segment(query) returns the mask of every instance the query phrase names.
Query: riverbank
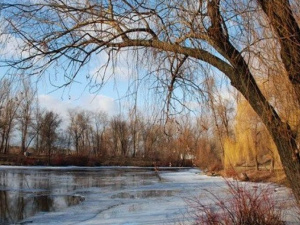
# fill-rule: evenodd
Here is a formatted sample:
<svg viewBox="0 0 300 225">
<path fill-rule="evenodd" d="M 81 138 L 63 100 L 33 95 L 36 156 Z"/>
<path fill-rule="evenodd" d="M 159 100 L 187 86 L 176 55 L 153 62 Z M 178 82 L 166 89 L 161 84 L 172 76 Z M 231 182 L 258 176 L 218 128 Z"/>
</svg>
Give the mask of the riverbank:
<svg viewBox="0 0 300 225">
<path fill-rule="evenodd" d="M 192 167 L 193 165 L 191 160 L 163 161 L 156 161 L 151 158 L 143 157 L 128 157 L 126 156 L 110 157 L 82 155 L 73 154 L 67 155 L 57 154 L 50 157 L 46 155 L 31 155 L 25 156 L 21 154 L 0 154 L 0 165 L 25 166 L 88 166 L 92 167 L 97 166 L 126 166 L 149 167 L 155 166 L 159 167 L 163 166 L 164 167 L 170 166 L 181 167 Z"/>
<path fill-rule="evenodd" d="M 227 178 L 233 178 L 237 180 L 244 181 L 254 182 L 273 183 L 284 186 L 289 187 L 289 184 L 283 169 L 277 169 L 272 171 L 264 169 L 257 170 L 253 167 L 246 168 L 242 167 L 235 167 L 234 169 L 228 170 L 223 170 L 213 173 L 206 174 L 211 176 L 211 175 L 215 176 L 218 175 Z"/>
</svg>

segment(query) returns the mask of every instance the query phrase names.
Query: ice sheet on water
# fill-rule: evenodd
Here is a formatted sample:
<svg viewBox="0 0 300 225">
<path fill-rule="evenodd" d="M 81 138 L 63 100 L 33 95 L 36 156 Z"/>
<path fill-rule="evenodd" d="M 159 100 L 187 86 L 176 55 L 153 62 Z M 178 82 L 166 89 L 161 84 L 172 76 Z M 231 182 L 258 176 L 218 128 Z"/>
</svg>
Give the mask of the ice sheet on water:
<svg viewBox="0 0 300 225">
<path fill-rule="evenodd" d="M 160 182 L 158 178 L 155 182 L 140 182 L 140 185 L 134 186 L 123 186 L 119 189 L 91 187 L 78 189 L 72 194 L 77 193 L 85 197 L 85 201 L 78 205 L 64 209 L 60 212 L 40 213 L 32 217 L 26 219 L 21 223 L 40 224 L 123 224 L 174 224 L 174 222 L 179 221 L 186 210 L 186 206 L 183 197 L 187 195 L 194 194 L 196 187 L 194 186 L 202 180 L 198 178 L 200 172 L 199 169 L 179 172 L 161 171 L 160 174 L 164 180 Z M 116 177 L 120 180 L 122 178 Z"/>
<path fill-rule="evenodd" d="M 184 221 L 186 225 L 189 225 L 189 218 L 184 215 L 187 213 L 187 205 L 184 199 L 202 195 L 208 190 L 212 192 L 221 193 L 224 189 L 226 185 L 223 178 L 217 177 L 210 177 L 203 174 L 197 169 L 187 169 L 175 171 L 160 168 L 159 175 L 161 179 L 155 178 L 155 172 L 145 171 L 148 173 L 152 173 L 151 182 L 146 182 L 149 176 L 135 176 L 135 172 L 130 173 L 124 177 L 122 174 L 110 179 L 107 186 L 92 186 L 80 187 L 68 192 L 84 196 L 85 200 L 78 205 L 66 208 L 58 212 L 39 213 L 20 222 L 24 224 L 28 223 L 33 225 L 44 224 L 50 225 L 55 224 L 70 225 L 74 224 L 79 225 L 138 225 L 142 224 L 157 225 L 162 224 L 169 225 Z M 278 193 L 285 198 L 288 194 L 287 188 L 278 187 Z M 92 170 L 94 169 L 74 168 L 68 168 L 68 171 L 73 170 Z M 112 188 L 113 179 L 118 180 L 117 185 Z M 95 170 L 103 170 L 103 168 L 95 168 Z M 248 183 L 246 185 L 256 185 L 258 184 Z M 117 168 L 105 168 L 113 170 Z M 60 170 L 60 168 L 55 168 L 55 170 Z M 93 172 L 92 176 L 96 176 Z M 206 201 L 210 201 L 208 197 Z M 62 170 L 67 170 L 63 167 Z"/>
</svg>

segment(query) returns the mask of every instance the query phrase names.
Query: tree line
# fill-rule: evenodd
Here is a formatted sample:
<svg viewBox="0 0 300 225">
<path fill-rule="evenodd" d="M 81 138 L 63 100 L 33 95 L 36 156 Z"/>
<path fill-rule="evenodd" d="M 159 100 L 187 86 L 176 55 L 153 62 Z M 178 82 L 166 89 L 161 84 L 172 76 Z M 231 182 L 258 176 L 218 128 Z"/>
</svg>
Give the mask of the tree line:
<svg viewBox="0 0 300 225">
<path fill-rule="evenodd" d="M 1 109 L 0 114 L 0 153 L 5 154 L 22 154 L 29 152 L 34 155 L 43 155 L 48 157 L 58 155 L 71 155 L 88 156 L 89 158 L 100 159 L 115 157 L 133 158 L 137 157 L 146 159 L 155 162 L 162 162 L 166 165 L 180 166 L 185 165 L 186 161 L 189 161 L 189 166 L 196 162 L 196 156 L 203 154 L 203 161 L 208 161 L 204 157 L 209 151 L 216 159 L 221 160 L 215 143 L 214 136 L 210 134 L 209 124 L 203 125 L 203 119 L 192 118 L 194 122 L 191 122 L 191 118 L 183 117 L 174 118 L 164 122 L 160 119 L 151 118 L 144 115 L 137 110 L 130 110 L 124 115 L 111 116 L 102 111 L 90 111 L 86 109 L 69 109 L 67 118 L 63 117 L 56 112 L 41 108 L 34 88 L 30 81 L 25 79 L 21 81 L 21 85 L 15 85 L 10 80 L 2 79 L 0 86 Z M 203 129 L 199 129 L 202 125 Z"/>
<path fill-rule="evenodd" d="M 69 155 L 84 156 L 97 161 L 115 158 L 141 158 L 150 162 L 160 162 L 166 165 L 180 166 L 185 165 L 196 165 L 211 170 L 217 170 L 223 168 L 231 169 L 237 166 L 247 166 L 259 168 L 260 165 L 267 165 L 269 169 L 281 168 L 280 159 L 273 141 L 258 117 L 251 109 L 245 100 L 237 100 L 223 98 L 216 90 L 216 82 L 212 79 L 207 80 L 207 89 L 211 91 L 206 102 L 202 107 L 203 111 L 196 115 L 179 115 L 165 119 L 144 115 L 135 105 L 124 114 L 110 115 L 102 111 L 91 111 L 87 109 L 74 108 L 69 110 L 66 118 L 56 112 L 41 108 L 35 89 L 28 78 L 15 85 L 10 80 L 2 79 L 0 87 L 1 106 L 0 117 L 0 153 L 5 154 L 13 153 L 22 155 L 26 152 L 35 155 L 47 157 L 50 165 L 50 158 L 58 155 L 64 157 Z"/>
</svg>

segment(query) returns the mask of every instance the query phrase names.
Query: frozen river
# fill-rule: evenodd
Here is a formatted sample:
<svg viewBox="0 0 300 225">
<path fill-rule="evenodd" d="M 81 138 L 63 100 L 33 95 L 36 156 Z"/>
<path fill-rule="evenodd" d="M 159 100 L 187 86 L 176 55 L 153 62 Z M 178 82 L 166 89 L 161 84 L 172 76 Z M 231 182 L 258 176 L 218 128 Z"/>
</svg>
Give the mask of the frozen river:
<svg viewBox="0 0 300 225">
<path fill-rule="evenodd" d="M 59 224 L 94 225 L 98 224 L 117 225 L 136 225 L 149 224 L 158 225 L 191 224 L 192 219 L 187 212 L 188 208 L 185 199 L 203 195 L 209 191 L 220 195 L 224 192 L 226 184 L 222 178 L 204 176 L 198 169 L 184 168 L 160 168 L 159 175 L 150 168 L 116 167 L 99 167 L 95 168 L 63 167 L 58 168 L 48 167 L 18 167 L 0 166 L 0 224 Z M 277 199 L 288 200 L 292 200 L 289 190 L 283 187 L 274 187 Z M 286 219 L 291 221 L 292 212 L 287 208 Z M 256 186 L 259 184 L 247 183 L 248 186 Z"/>
</svg>

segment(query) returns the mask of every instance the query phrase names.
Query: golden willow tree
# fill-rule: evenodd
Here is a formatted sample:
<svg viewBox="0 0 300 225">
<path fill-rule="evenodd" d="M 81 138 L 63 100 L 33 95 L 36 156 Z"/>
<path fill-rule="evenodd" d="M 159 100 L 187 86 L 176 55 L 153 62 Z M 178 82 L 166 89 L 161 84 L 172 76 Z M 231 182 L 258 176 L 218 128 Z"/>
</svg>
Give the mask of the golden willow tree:
<svg viewBox="0 0 300 225">
<path fill-rule="evenodd" d="M 286 119 L 281 115 L 280 108 L 275 105 L 276 99 L 267 97 L 258 84 L 258 79 L 275 76 L 281 76 L 289 81 L 291 89 L 289 91 L 294 96 L 290 100 L 299 106 L 300 100 L 300 40 L 299 17 L 300 3 L 295 0 L 278 0 L 274 1 L 264 0 L 169 0 L 47 0 L 2 0 L 0 4 L 1 22 L 1 47 L 2 51 L 1 66 L 8 66 L 24 73 L 39 75 L 57 73 L 64 77 L 64 85 L 71 84 L 80 74 L 95 55 L 106 53 L 103 70 L 99 69 L 99 76 L 112 71 L 104 69 L 122 54 L 128 53 L 129 64 L 141 65 L 143 76 L 154 76 L 163 81 L 166 88 L 167 104 L 176 98 L 177 90 L 181 87 L 183 100 L 186 93 L 202 93 L 201 83 L 206 76 L 214 75 L 227 77 L 233 87 L 241 93 L 261 119 L 276 145 L 285 171 L 297 200 L 300 202 L 300 168 L 298 131 L 292 128 Z"/>
</svg>

